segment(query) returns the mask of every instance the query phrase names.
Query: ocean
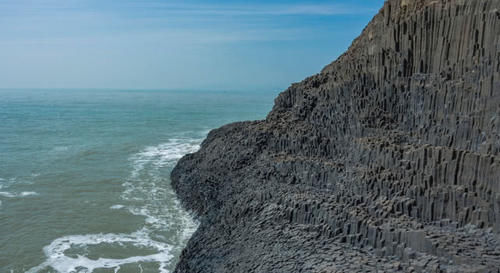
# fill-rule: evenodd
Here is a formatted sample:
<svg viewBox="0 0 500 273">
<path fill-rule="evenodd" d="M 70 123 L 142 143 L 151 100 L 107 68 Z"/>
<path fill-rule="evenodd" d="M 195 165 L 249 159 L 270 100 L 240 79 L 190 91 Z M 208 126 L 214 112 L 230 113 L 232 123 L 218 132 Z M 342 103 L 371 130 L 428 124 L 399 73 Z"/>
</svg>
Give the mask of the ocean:
<svg viewBox="0 0 500 273">
<path fill-rule="evenodd" d="M 198 225 L 196 220 L 182 208 L 170 185 L 169 175 L 176 162 L 185 154 L 195 152 L 210 130 L 233 121 L 263 119 L 271 109 L 277 92 L 251 91 L 247 92 L 215 91 L 94 90 L 5 90 L 0 90 L 0 272 L 12 273 L 23 272 L 37 273 L 46 272 L 119 272 L 172 272 L 183 248 Z"/>
</svg>

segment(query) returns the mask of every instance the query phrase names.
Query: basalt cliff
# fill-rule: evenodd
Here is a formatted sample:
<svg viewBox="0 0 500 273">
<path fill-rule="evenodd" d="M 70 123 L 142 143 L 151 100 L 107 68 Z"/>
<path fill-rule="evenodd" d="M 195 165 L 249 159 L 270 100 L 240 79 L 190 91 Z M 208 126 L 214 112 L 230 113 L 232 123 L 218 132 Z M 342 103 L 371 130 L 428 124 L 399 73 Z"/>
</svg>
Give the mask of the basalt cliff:
<svg viewBox="0 0 500 273">
<path fill-rule="evenodd" d="M 317 74 L 291 86 L 276 98 L 274 107 L 265 120 L 230 124 L 210 132 L 200 151 L 183 157 L 172 173 L 172 183 L 184 206 L 199 216 L 200 225 L 182 254 L 176 269 L 177 273 L 249 272 L 500 272 L 500 0 L 388 0 L 347 51 Z"/>
</svg>

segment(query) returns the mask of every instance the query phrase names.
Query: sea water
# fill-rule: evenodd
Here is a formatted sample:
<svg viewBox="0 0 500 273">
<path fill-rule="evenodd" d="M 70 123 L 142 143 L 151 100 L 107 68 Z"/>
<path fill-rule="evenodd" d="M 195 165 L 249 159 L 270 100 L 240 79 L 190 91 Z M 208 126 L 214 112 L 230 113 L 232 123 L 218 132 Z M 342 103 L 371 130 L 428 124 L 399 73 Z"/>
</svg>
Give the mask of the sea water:
<svg viewBox="0 0 500 273">
<path fill-rule="evenodd" d="M 197 227 L 196 220 L 182 208 L 171 187 L 169 175 L 176 162 L 185 154 L 195 152 L 211 129 L 233 121 L 263 119 L 272 106 L 276 92 L 186 91 L 106 90 L 0 90 L 0 272 L 37 272 L 172 272 L 183 248 Z"/>
</svg>

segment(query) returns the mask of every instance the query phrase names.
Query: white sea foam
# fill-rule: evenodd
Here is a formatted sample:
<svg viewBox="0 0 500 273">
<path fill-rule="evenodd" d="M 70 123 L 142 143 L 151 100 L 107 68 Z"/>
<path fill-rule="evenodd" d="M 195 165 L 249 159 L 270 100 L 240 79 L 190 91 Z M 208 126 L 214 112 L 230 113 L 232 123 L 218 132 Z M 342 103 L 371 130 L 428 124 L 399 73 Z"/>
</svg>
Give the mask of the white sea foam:
<svg viewBox="0 0 500 273">
<path fill-rule="evenodd" d="M 36 192 L 22 192 L 18 195 L 21 197 L 36 195 L 38 195 L 38 193 Z"/>
<path fill-rule="evenodd" d="M 166 230 L 175 231 L 177 234 L 173 237 L 177 238 L 179 245 L 183 245 L 197 228 L 197 224 L 189 214 L 181 208 L 180 204 L 170 186 L 165 180 L 167 174 L 162 174 L 161 170 L 167 166 L 172 168 L 179 159 L 186 154 L 195 152 L 200 148 L 201 139 L 173 139 L 165 143 L 157 146 L 146 148 L 141 152 L 131 157 L 133 169 L 131 176 L 123 185 L 125 190 L 121 197 L 125 200 L 149 200 L 144 206 L 127 208 L 133 214 L 145 217 L 146 225 L 153 230 Z"/>
<path fill-rule="evenodd" d="M 159 272 L 164 273 L 169 271 L 165 268 L 170 262 L 173 257 L 170 253 L 172 247 L 168 244 L 156 241 L 151 239 L 147 231 L 141 230 L 130 234 L 103 234 L 81 235 L 67 236 L 56 239 L 49 245 L 44 247 L 43 251 L 47 258 L 45 262 L 27 271 L 27 273 L 36 273 L 44 269 L 51 268 L 59 272 L 92 272 L 96 269 L 113 269 L 117 273 L 121 265 L 144 262 L 155 262 L 160 264 Z M 142 256 L 134 256 L 121 259 L 101 258 L 94 260 L 78 254 L 76 258 L 65 255 L 66 251 L 74 247 L 84 247 L 101 244 L 117 244 L 119 245 L 130 244 L 136 247 L 143 247 L 155 249 L 158 253 Z"/>
<path fill-rule="evenodd" d="M 15 184 L 18 184 L 17 178 L 13 177 L 15 178 L 4 179 L 6 178 L 0 178 L 0 189 L 5 188 L 7 188 Z"/>
<path fill-rule="evenodd" d="M 140 230 L 131 234 L 98 234 L 67 236 L 56 239 L 49 245 L 43 248 L 47 258 L 45 262 L 29 270 L 28 273 L 34 273 L 49 268 L 59 272 L 92 272 L 96 269 L 114 269 L 115 273 L 119 272 L 121 265 L 138 263 L 138 273 L 143 271 L 141 263 L 159 263 L 159 272 L 164 273 L 168 272 L 167 268 L 173 258 L 172 250 L 179 252 L 181 248 L 197 228 L 197 224 L 187 212 L 182 209 L 173 191 L 165 180 L 164 167 L 172 167 L 183 155 L 197 151 L 201 142 L 199 139 L 172 139 L 166 143 L 146 148 L 142 151 L 130 157 L 132 170 L 129 178 L 123 183 L 124 191 L 121 197 L 125 205 L 120 204 L 111 206 L 110 209 L 121 209 L 126 208 L 130 213 L 145 217 L 144 227 Z M 127 244 L 139 247 L 153 249 L 157 253 L 144 256 L 134 256 L 122 259 L 111 259 L 102 257 L 96 260 L 84 256 L 70 257 L 65 252 L 73 248 L 80 248 L 100 244 L 115 244 L 122 245 Z M 165 238 L 161 233 L 166 231 L 173 237 L 167 241 L 175 243 L 171 245 L 158 240 Z"/>
<path fill-rule="evenodd" d="M 126 188 L 121 198 L 128 200 L 151 200 L 145 206 L 139 207 L 132 207 L 128 209 L 132 214 L 146 217 L 146 223 L 152 226 L 156 229 L 165 229 L 174 224 L 183 226 L 183 230 L 192 230 L 196 229 L 196 224 L 192 221 L 190 216 L 180 206 L 172 189 L 165 183 L 164 178 L 160 172 L 163 167 L 168 166 L 173 167 L 179 158 L 186 154 L 195 152 L 200 148 L 201 139 L 173 139 L 165 143 L 157 146 L 148 147 L 141 152 L 131 157 L 133 169 L 130 179 L 122 185 Z"/>
<path fill-rule="evenodd" d="M 131 158 L 133 162 L 134 169 L 132 173 L 132 178 L 137 178 L 139 172 L 143 170 L 146 164 L 153 164 L 157 167 L 162 167 L 168 164 L 174 165 L 176 161 L 186 154 L 196 152 L 200 147 L 200 139 L 172 139 L 166 143 L 155 146 L 148 147 L 141 152 L 135 155 Z"/>
<path fill-rule="evenodd" d="M 30 196 L 37 195 L 39 194 L 36 192 L 23 192 L 19 193 L 5 192 L 0 192 L 0 196 L 10 198 L 14 198 Z"/>
<path fill-rule="evenodd" d="M 18 195 L 13 193 L 7 192 L 0 192 L 0 196 L 9 198 L 13 198 L 17 196 Z"/>
<path fill-rule="evenodd" d="M 110 207 L 110 209 L 117 210 L 121 209 L 125 207 L 126 206 L 122 205 L 117 204 L 119 205 L 114 205 Z"/>
</svg>

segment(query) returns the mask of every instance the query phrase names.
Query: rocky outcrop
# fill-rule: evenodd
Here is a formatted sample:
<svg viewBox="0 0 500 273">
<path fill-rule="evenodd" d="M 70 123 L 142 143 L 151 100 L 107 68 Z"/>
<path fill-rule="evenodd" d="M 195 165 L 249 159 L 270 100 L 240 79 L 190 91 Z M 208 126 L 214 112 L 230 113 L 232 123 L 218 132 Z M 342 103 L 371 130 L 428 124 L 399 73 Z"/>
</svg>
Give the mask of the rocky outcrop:
<svg viewBox="0 0 500 273">
<path fill-rule="evenodd" d="M 354 42 L 348 51 L 317 74 L 291 86 L 276 99 L 274 108 L 265 120 L 231 124 L 210 132 L 199 152 L 185 156 L 172 172 L 173 185 L 184 205 L 199 215 L 201 224 L 183 252 L 175 272 L 412 272 L 500 272 L 500 0 L 389 0 Z"/>
</svg>

